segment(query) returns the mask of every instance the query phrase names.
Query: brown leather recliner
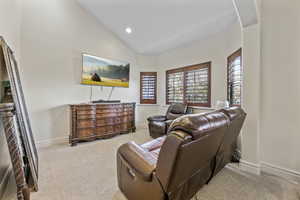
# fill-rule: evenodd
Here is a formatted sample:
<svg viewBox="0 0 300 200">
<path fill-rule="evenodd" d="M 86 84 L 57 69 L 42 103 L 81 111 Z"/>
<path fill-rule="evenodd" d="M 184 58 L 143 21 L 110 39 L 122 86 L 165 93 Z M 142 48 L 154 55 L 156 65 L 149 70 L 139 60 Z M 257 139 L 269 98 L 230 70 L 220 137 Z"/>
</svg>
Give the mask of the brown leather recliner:
<svg viewBox="0 0 300 200">
<path fill-rule="evenodd" d="M 142 145 L 137 145 L 134 141 L 123 145 L 118 149 L 117 156 L 117 171 L 119 188 L 129 200 L 186 200 L 191 199 L 202 186 L 210 181 L 226 164 L 230 162 L 233 151 L 232 146 L 236 139 L 240 131 L 246 115 L 242 109 L 236 107 L 203 114 L 196 114 L 183 116 L 175 120 L 170 126 L 168 135 L 159 138 Z"/>
<path fill-rule="evenodd" d="M 177 103 L 175 104 L 170 105 L 166 113 L 166 115 L 153 116 L 148 118 L 148 123 L 150 135 L 152 138 L 156 138 L 166 135 L 168 129 L 173 120 L 187 113 L 187 105 L 181 103 Z"/>
</svg>

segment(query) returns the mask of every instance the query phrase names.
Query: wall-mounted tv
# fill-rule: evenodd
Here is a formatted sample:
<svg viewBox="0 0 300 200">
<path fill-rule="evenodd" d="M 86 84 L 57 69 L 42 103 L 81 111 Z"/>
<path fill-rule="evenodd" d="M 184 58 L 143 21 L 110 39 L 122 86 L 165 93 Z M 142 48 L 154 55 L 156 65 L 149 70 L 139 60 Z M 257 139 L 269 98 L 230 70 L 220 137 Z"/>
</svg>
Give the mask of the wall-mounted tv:
<svg viewBox="0 0 300 200">
<path fill-rule="evenodd" d="M 129 78 L 130 64 L 127 62 L 117 61 L 98 57 L 86 54 L 83 54 L 82 58 L 83 60 L 82 80 L 81 81 L 82 84 L 91 85 L 105 86 L 114 87 L 129 87 Z"/>
</svg>

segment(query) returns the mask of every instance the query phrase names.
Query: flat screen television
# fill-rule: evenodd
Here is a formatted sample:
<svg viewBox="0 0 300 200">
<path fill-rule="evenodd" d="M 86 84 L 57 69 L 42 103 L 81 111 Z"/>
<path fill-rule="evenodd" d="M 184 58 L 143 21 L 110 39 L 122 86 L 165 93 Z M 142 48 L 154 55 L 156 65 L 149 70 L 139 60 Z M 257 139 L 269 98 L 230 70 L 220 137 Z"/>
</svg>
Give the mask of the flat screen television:
<svg viewBox="0 0 300 200">
<path fill-rule="evenodd" d="M 130 64 L 127 62 L 117 61 L 98 57 L 86 54 L 82 54 L 83 67 L 82 72 L 81 83 L 87 85 L 93 85 L 113 87 L 129 87 L 129 80 Z"/>
</svg>

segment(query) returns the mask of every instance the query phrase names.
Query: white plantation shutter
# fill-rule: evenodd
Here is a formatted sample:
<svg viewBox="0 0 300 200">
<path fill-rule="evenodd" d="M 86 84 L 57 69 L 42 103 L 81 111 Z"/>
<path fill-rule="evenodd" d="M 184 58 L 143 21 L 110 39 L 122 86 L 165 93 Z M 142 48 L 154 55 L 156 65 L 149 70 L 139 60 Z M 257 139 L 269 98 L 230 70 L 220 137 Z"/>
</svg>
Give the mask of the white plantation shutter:
<svg viewBox="0 0 300 200">
<path fill-rule="evenodd" d="M 176 73 L 171 73 L 166 76 L 168 76 L 167 87 L 167 94 L 168 102 L 171 103 L 183 103 L 184 91 L 183 93 L 184 87 L 184 73 L 182 72 L 174 72 Z"/>
<path fill-rule="evenodd" d="M 210 62 L 186 67 L 170 70 L 166 72 L 167 81 L 166 102 L 167 104 L 174 103 L 184 103 L 188 105 L 197 106 L 201 106 L 210 107 L 210 93 L 211 95 L 210 88 L 210 71 L 211 63 Z"/>
<path fill-rule="evenodd" d="M 227 89 L 227 95 L 230 105 L 234 105 L 239 106 L 241 105 L 242 89 L 242 79 L 243 81 L 242 72 L 242 53 L 241 49 L 240 49 L 228 57 L 228 70 L 227 74 L 228 78 Z"/>
<path fill-rule="evenodd" d="M 140 75 L 140 103 L 143 104 L 156 104 L 156 100 L 157 80 L 157 72 L 141 72 Z"/>
<path fill-rule="evenodd" d="M 209 74 L 208 68 L 202 68 L 204 69 L 199 69 L 186 72 L 186 87 L 185 98 L 187 103 L 190 104 L 207 104 L 209 101 L 208 94 L 209 87 L 208 72 Z"/>
</svg>

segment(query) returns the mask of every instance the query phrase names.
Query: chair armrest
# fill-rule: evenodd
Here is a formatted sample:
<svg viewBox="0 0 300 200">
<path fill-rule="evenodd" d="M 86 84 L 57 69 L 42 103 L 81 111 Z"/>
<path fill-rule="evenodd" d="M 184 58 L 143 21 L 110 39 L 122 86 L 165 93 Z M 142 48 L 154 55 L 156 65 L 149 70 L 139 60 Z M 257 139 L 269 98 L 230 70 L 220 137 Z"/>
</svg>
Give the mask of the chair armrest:
<svg viewBox="0 0 300 200">
<path fill-rule="evenodd" d="M 151 121 L 166 121 L 167 120 L 166 116 L 160 115 L 156 115 L 158 116 L 152 116 L 146 119 L 150 122 Z"/>
<path fill-rule="evenodd" d="M 121 160 L 129 169 L 132 176 L 137 176 L 141 178 L 146 181 L 151 181 L 153 172 L 156 168 L 156 164 L 157 160 L 156 159 L 150 152 L 146 151 L 134 142 L 128 142 L 130 143 L 123 144 L 118 150 L 118 159 L 122 159 Z"/>
</svg>

